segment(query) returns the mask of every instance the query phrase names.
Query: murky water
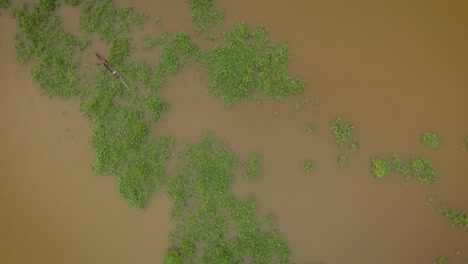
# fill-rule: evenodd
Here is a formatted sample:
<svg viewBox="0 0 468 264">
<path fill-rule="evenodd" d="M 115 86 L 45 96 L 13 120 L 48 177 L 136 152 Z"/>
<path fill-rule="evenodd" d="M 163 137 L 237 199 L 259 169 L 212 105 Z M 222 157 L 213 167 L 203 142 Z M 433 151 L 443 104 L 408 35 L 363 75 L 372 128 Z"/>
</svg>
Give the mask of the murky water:
<svg viewBox="0 0 468 264">
<path fill-rule="evenodd" d="M 177 76 L 169 79 L 161 94 L 170 104 L 170 108 L 154 130 L 154 134 L 171 134 L 177 139 L 176 151 L 181 150 L 184 141 L 194 142 L 206 130 L 214 131 L 219 139 L 226 140 L 239 157 L 245 159 L 253 150 L 261 153 L 264 174 L 261 181 L 248 184 L 237 178 L 232 191 L 241 198 L 253 193 L 259 205 L 259 216 L 272 212 L 277 215 L 279 229 L 288 239 L 297 263 L 320 261 L 327 263 L 430 263 L 439 255 L 446 254 L 452 263 L 468 263 L 468 238 L 464 229 L 454 228 L 435 210 L 437 203 L 442 202 L 467 211 L 468 167 L 468 151 L 462 151 L 463 139 L 468 136 L 468 106 L 464 103 L 468 97 L 468 19 L 465 15 L 468 3 L 431 1 L 377 3 L 373 1 L 245 1 L 218 0 L 217 5 L 225 9 L 228 25 L 243 19 L 250 26 L 269 24 L 272 41 L 288 41 L 293 53 L 291 75 L 309 80 L 311 86 L 306 92 L 280 103 L 264 99 L 260 105 L 253 103 L 235 105 L 232 109 L 225 108 L 219 99 L 207 96 L 207 79 L 195 66 L 184 70 Z M 158 263 L 167 246 L 167 239 L 171 226 L 169 219 L 170 201 L 162 195 L 155 195 L 146 212 L 140 213 L 128 207 L 118 195 L 113 177 L 96 177 L 89 168 L 94 155 L 89 147 L 90 125 L 78 112 L 78 102 L 73 100 L 64 102 L 43 97 L 29 77 L 28 68 L 20 66 L 14 61 L 13 36 L 16 29 L 7 15 L 0 16 L 0 76 L 2 81 L 0 146 L 0 196 L 0 256 L 8 263 Z M 389 157 L 394 150 L 404 156 L 423 155 L 434 162 L 442 182 L 431 189 L 438 193 L 434 203 L 427 204 L 427 187 L 415 181 L 405 182 L 397 175 L 378 182 L 370 173 L 370 159 L 378 155 Z M 154 17 L 159 16 L 167 29 L 195 31 L 183 2 L 163 0 L 151 4 L 129 1 Z M 361 145 L 359 151 L 348 158 L 348 165 L 342 170 L 337 165 L 339 150 L 328 128 L 330 121 L 338 116 L 354 123 Z M 439 135 L 441 147 L 435 151 L 428 151 L 418 141 L 423 130 L 432 130 Z M 305 159 L 312 159 L 316 165 L 312 174 L 305 174 L 298 165 Z M 317 133 L 311 135 L 304 132 L 303 125 L 310 120 L 318 125 Z M 294 104 L 310 100 L 302 109 L 296 110 Z M 73 22 L 72 16 L 66 27 L 73 29 Z M 318 101 L 319 109 L 315 108 L 311 101 Z M 461 250 L 461 256 L 454 256 L 457 249 Z"/>
</svg>

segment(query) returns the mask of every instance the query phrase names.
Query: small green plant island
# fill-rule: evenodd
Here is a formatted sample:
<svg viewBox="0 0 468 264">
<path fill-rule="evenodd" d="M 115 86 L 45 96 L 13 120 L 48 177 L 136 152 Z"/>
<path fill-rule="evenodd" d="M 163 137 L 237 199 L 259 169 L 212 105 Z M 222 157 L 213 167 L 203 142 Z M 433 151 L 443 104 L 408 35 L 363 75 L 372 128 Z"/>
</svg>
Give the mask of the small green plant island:
<svg viewBox="0 0 468 264">
<path fill-rule="evenodd" d="M 423 144 L 432 149 L 437 149 L 439 146 L 438 138 L 437 135 L 431 132 L 424 132 L 421 137 L 421 140 Z"/>
</svg>

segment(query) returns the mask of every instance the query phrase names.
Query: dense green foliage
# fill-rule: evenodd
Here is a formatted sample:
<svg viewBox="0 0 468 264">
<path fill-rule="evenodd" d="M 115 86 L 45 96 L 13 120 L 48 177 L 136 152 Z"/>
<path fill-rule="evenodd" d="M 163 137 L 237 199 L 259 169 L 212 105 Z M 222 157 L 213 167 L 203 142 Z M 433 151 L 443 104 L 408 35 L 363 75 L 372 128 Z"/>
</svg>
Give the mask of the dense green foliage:
<svg viewBox="0 0 468 264">
<path fill-rule="evenodd" d="M 164 263 L 239 263 L 249 260 L 253 263 L 289 263 L 291 253 L 284 239 L 275 230 L 273 216 L 261 219 L 255 218 L 256 207 L 252 197 L 242 200 L 238 200 L 229 193 L 229 188 L 233 179 L 237 163 L 236 158 L 228 149 L 221 147 L 216 147 L 213 134 L 207 132 L 200 143 L 189 147 L 184 156 L 184 163 L 179 167 L 178 172 L 171 181 L 169 188 L 169 193 L 174 203 L 172 216 L 175 222 L 175 229 L 171 235 L 171 248 L 167 253 L 164 259 Z"/>
<path fill-rule="evenodd" d="M 438 211 L 443 214 L 451 220 L 454 225 L 461 226 L 465 227 L 468 226 L 468 214 L 460 212 L 452 208 L 448 207 L 444 205 L 442 205 L 438 207 Z"/>
<path fill-rule="evenodd" d="M 113 42 L 113 39 L 129 33 L 130 29 L 134 26 L 141 26 L 147 17 L 147 15 L 139 12 L 135 12 L 132 6 L 124 6 L 120 8 L 116 8 L 112 0 L 102 0 L 98 1 L 88 0 L 84 0 L 82 7 L 82 13 L 80 17 L 80 25 L 83 30 L 88 33 L 98 33 L 102 39 L 109 43 Z"/>
<path fill-rule="evenodd" d="M 249 32 L 245 23 L 238 23 L 235 27 L 224 32 L 224 42 L 210 50 L 202 52 L 197 60 L 204 66 L 210 80 L 209 90 L 210 94 L 221 97 L 228 106 L 237 101 L 243 101 L 252 100 L 257 91 L 261 91 L 267 96 L 278 100 L 282 100 L 289 96 L 300 92 L 305 89 L 306 83 L 304 80 L 293 80 L 288 76 L 287 66 L 290 60 L 290 53 L 286 44 L 275 46 L 268 41 L 267 34 L 267 27 L 263 26 L 258 28 L 254 32 Z"/>
<path fill-rule="evenodd" d="M 149 139 L 149 124 L 143 120 L 143 114 L 144 104 L 138 102 L 148 100 L 159 100 L 151 97 L 137 97 L 134 93 L 130 93 L 103 70 L 101 70 L 96 83 L 92 88 L 92 96 L 82 104 L 82 112 L 93 121 L 93 132 L 91 144 L 96 154 L 93 166 L 94 171 L 99 174 L 111 174 L 117 176 L 119 180 L 119 192 L 131 205 L 139 209 L 144 208 L 155 188 L 160 187 L 165 181 L 165 162 L 169 155 L 169 151 L 173 144 L 172 138 Z M 128 100 L 133 103 L 126 106 L 115 103 L 118 98 Z M 158 115 L 163 109 L 154 109 Z"/>
<path fill-rule="evenodd" d="M 403 162 L 398 154 L 393 153 L 391 162 L 386 162 L 382 159 L 378 158 L 372 160 L 372 170 L 374 175 L 378 178 L 382 178 L 386 176 L 391 172 L 396 172 L 402 175 L 407 179 L 414 177 L 418 178 L 421 182 L 431 184 L 435 184 L 439 182 L 437 175 L 433 166 L 429 161 L 421 157 L 411 157 L 409 161 Z"/>
<path fill-rule="evenodd" d="M 46 95 L 66 98 L 79 95 L 84 100 L 81 107 L 83 114 L 93 121 L 93 134 L 91 144 L 96 154 L 93 169 L 99 174 L 112 174 L 119 178 L 119 192 L 131 205 L 139 209 L 143 209 L 154 190 L 165 182 L 165 161 L 173 144 L 172 138 L 149 139 L 149 124 L 158 120 L 167 107 L 165 102 L 153 95 L 138 96 L 135 88 L 126 89 L 102 68 L 94 75 L 79 75 L 78 71 L 80 52 L 89 45 L 89 40 L 78 40 L 62 28 L 61 22 L 54 12 L 61 2 L 43 0 L 29 7 L 25 4 L 12 10 L 13 15 L 17 20 L 22 33 L 16 37 L 17 58 L 22 63 L 31 60 L 38 61 L 39 65 L 33 68 L 32 75 Z M 139 26 L 146 16 L 134 12 L 132 7 L 116 8 L 111 0 L 104 1 L 85 1 L 81 18 L 81 26 L 89 33 L 97 32 L 109 45 L 108 58 L 112 65 L 118 68 L 131 87 L 143 86 L 156 89 L 167 72 L 157 75 L 153 69 L 144 63 L 130 60 L 130 39 L 126 36 L 132 26 Z M 143 118 L 144 110 L 151 114 L 148 121 Z M 80 4 L 80 1 L 65 1 L 73 5 Z M 79 80 L 89 84 L 88 86 L 80 85 Z"/>
<path fill-rule="evenodd" d="M 83 94 L 83 90 L 78 85 L 79 76 L 77 70 L 80 63 L 78 59 L 73 55 L 83 49 L 89 44 L 89 40 L 79 40 L 63 29 L 60 19 L 53 12 L 55 7 L 54 3 L 46 5 L 47 1 L 42 1 L 30 8 L 25 4 L 13 9 L 12 14 L 17 21 L 19 26 L 20 32 L 16 37 L 16 41 L 15 45 L 17 52 L 17 58 L 20 63 L 24 63 L 29 60 L 34 60 L 38 63 L 32 70 L 31 74 L 33 79 L 37 82 L 42 92 L 46 95 L 52 97 L 68 98 L 74 96 L 79 96 Z"/>
<path fill-rule="evenodd" d="M 431 132 L 424 132 L 421 137 L 421 139 L 422 143 L 430 148 L 434 149 L 438 148 L 439 145 L 437 135 Z"/>
<path fill-rule="evenodd" d="M 191 20 L 198 23 L 197 33 L 204 35 L 208 39 L 212 40 L 216 38 L 215 33 L 212 33 L 216 26 L 220 30 L 224 17 L 224 11 L 213 7 L 213 0 L 187 0 L 189 7 L 191 11 Z"/>
<path fill-rule="evenodd" d="M 391 168 L 389 164 L 380 158 L 375 158 L 371 160 L 372 168 L 372 172 L 378 179 L 383 178 L 389 174 L 391 170 Z"/>
</svg>

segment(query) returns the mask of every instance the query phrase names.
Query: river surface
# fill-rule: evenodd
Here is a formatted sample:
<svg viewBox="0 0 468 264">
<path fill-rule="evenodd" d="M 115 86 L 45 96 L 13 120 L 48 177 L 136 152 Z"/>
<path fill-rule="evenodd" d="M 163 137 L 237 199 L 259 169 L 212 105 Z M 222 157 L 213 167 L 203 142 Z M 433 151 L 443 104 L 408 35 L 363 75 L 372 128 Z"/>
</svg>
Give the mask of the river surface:
<svg viewBox="0 0 468 264">
<path fill-rule="evenodd" d="M 218 139 L 226 141 L 241 160 L 257 150 L 262 158 L 262 179 L 257 182 L 246 182 L 237 177 L 231 190 L 237 197 L 256 196 L 259 217 L 273 212 L 277 217 L 278 229 L 285 236 L 293 251 L 293 262 L 300 263 L 430 263 L 438 256 L 447 255 L 451 263 L 468 263 L 468 230 L 455 227 L 435 209 L 442 202 L 468 213 L 468 150 L 463 151 L 463 141 L 468 134 L 468 1 L 318 1 L 216 0 L 215 5 L 226 10 L 226 24 L 231 25 L 242 20 L 251 28 L 263 24 L 269 25 L 271 41 L 289 43 L 293 57 L 289 71 L 294 78 L 304 78 L 310 83 L 307 90 L 280 103 L 264 98 L 259 105 L 253 102 L 226 108 L 219 99 L 208 96 L 206 75 L 195 67 L 189 67 L 170 79 L 160 93 L 170 106 L 164 116 L 152 129 L 154 135 L 172 135 L 176 138 L 175 156 L 179 155 L 185 141 L 195 143 L 206 130 L 213 131 Z M 50 99 L 42 95 L 28 73 L 33 64 L 20 65 L 15 61 L 14 36 L 18 27 L 5 11 L 1 11 L 0 22 L 0 147 L 0 263 L 159 263 L 168 246 L 168 235 L 172 227 L 170 219 L 171 202 L 163 192 L 156 193 L 144 213 L 131 208 L 118 195 L 115 178 L 108 176 L 96 176 L 91 170 L 94 153 L 90 147 L 91 123 L 79 114 L 79 101 Z M 405 160 L 412 155 L 421 155 L 433 162 L 441 182 L 435 186 L 426 186 L 415 180 L 405 181 L 398 174 L 379 181 L 370 174 L 370 159 L 377 156 L 390 159 L 392 152 L 398 152 Z M 131 4 L 155 17 L 160 17 L 166 29 L 172 31 L 185 30 L 193 35 L 195 29 L 184 1 L 159 0 L 150 2 L 119 1 L 118 4 Z M 348 157 L 348 164 L 341 170 L 336 161 L 340 151 L 329 129 L 330 121 L 339 116 L 355 125 L 360 149 Z M 428 129 L 439 136 L 440 149 L 429 150 L 420 143 L 420 135 Z M 76 9 L 68 8 L 61 11 L 67 29 L 77 30 L 78 15 Z M 308 158 L 316 164 L 311 174 L 303 173 L 300 163 Z M 319 127 L 314 134 L 305 133 L 303 127 L 306 122 L 314 122 Z M 428 189 L 437 193 L 432 203 L 428 202 Z M 306 100 L 306 104 L 297 111 L 296 104 Z M 173 158 L 169 164 L 172 169 L 177 159 Z"/>
</svg>

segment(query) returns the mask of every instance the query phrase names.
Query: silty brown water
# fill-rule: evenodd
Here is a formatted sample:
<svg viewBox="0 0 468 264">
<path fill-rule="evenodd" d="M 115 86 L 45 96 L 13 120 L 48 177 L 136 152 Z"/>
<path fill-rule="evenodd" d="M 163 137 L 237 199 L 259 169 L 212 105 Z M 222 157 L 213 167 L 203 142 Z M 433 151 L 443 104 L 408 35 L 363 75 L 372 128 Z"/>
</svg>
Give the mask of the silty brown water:
<svg viewBox="0 0 468 264">
<path fill-rule="evenodd" d="M 435 211 L 437 202 L 444 202 L 466 211 L 467 153 L 462 150 L 464 137 L 468 136 L 467 111 L 464 101 L 468 94 L 467 32 L 466 3 L 421 2 L 376 4 L 372 1 L 346 2 L 292 1 L 223 1 L 215 2 L 226 11 L 226 22 L 231 25 L 242 19 L 250 26 L 269 24 L 272 42 L 289 42 L 293 55 L 291 75 L 309 80 L 309 90 L 280 103 L 264 99 L 260 105 L 253 103 L 239 104 L 228 110 L 218 99 L 207 96 L 207 77 L 193 66 L 170 79 L 160 95 L 171 105 L 164 117 L 153 129 L 155 135 L 173 135 L 177 141 L 175 157 L 185 141 L 195 142 L 205 130 L 213 130 L 219 139 L 226 140 L 240 158 L 245 159 L 253 150 L 261 153 L 263 177 L 260 182 L 246 183 L 238 177 L 232 191 L 241 198 L 253 193 L 259 205 L 259 216 L 272 212 L 277 215 L 279 230 L 289 240 L 295 262 L 321 261 L 329 263 L 430 263 L 437 255 L 447 254 L 452 263 L 466 263 L 467 237 L 462 229 L 454 228 Z M 164 253 L 169 229 L 169 201 L 160 195 L 155 196 L 147 212 L 141 214 L 127 207 L 118 196 L 113 179 L 94 177 L 89 168 L 93 155 L 88 146 L 91 125 L 78 114 L 76 101 L 61 102 L 41 97 L 24 68 L 15 64 L 12 49 L 14 27 L 9 19 L 2 17 L 2 54 L 9 63 L 3 64 L 0 72 L 6 81 L 2 120 L 5 125 L 2 158 L 2 197 L 11 197 L 2 206 L 5 211 L 2 224 L 8 230 L 1 243 L 8 260 L 19 263 L 84 262 L 157 263 Z M 407 159 L 410 155 L 422 155 L 434 162 L 442 182 L 432 189 L 437 193 L 436 202 L 427 204 L 427 187 L 415 181 L 406 182 L 396 175 L 378 182 L 369 172 L 370 159 L 375 156 L 389 157 L 394 150 Z M 347 167 L 338 169 L 337 158 L 340 152 L 328 128 L 330 121 L 338 116 L 354 123 L 361 145 L 357 153 L 349 156 Z M 169 30 L 188 30 L 193 36 L 194 26 L 189 22 L 186 6 L 172 1 L 157 1 L 151 4 L 128 2 L 160 18 Z M 418 140 L 423 130 L 431 130 L 439 134 L 441 147 L 435 151 L 428 151 Z M 306 159 L 313 159 L 315 166 L 311 175 L 303 173 L 299 163 Z M 303 124 L 310 121 L 316 122 L 318 129 L 312 136 L 304 132 Z M 294 105 L 307 99 L 309 103 L 298 111 Z M 459 257 L 453 254 L 458 248 L 462 253 Z M 311 101 L 320 102 L 317 110 Z M 171 167 L 178 161 L 174 157 Z"/>
</svg>

